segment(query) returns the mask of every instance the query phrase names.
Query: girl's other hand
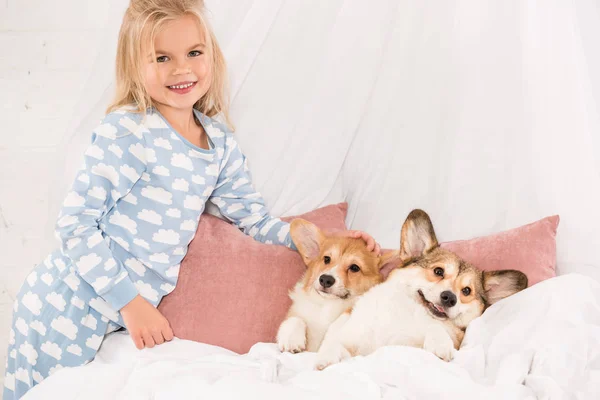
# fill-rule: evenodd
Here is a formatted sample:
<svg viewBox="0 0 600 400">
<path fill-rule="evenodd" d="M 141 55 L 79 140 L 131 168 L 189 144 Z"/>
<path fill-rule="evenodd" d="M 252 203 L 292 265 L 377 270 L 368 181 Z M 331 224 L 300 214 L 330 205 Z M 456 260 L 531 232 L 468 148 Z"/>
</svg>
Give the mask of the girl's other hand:
<svg viewBox="0 0 600 400">
<path fill-rule="evenodd" d="M 173 339 L 173 333 L 169 323 L 165 317 L 151 304 L 141 296 L 139 295 L 121 309 L 121 313 L 127 329 L 137 348 L 141 350 L 145 347 L 152 348 L 156 344 L 160 344 Z"/>
</svg>

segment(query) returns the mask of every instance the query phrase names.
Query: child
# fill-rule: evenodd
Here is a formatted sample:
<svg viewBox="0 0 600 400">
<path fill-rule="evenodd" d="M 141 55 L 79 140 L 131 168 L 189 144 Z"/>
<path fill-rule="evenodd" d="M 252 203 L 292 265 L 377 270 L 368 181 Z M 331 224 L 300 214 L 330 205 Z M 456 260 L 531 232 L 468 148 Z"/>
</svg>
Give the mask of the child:
<svg viewBox="0 0 600 400">
<path fill-rule="evenodd" d="M 270 215 L 261 196 L 253 188 L 246 161 L 229 128 L 225 63 L 218 45 L 204 18 L 201 0 L 133 0 L 125 14 L 119 37 L 117 60 L 117 95 L 101 124 L 93 131 L 91 142 L 84 155 L 84 162 L 64 202 L 55 227 L 61 246 L 32 271 L 17 296 L 10 335 L 4 393 L 4 400 L 20 398 L 31 388 L 60 368 L 83 365 L 93 360 L 106 334 L 125 327 L 138 348 L 151 347 L 173 339 L 173 333 L 168 322 L 156 308 L 162 298 L 173 290 L 177 282 L 179 266 L 194 235 L 206 201 L 211 200 L 226 218 L 255 239 L 296 249 L 290 238 L 288 224 Z M 380 248 L 367 233 L 346 230 L 342 235 L 362 237 L 370 251 L 380 252 Z M 227 126 L 212 119 L 218 115 L 223 118 Z"/>
</svg>

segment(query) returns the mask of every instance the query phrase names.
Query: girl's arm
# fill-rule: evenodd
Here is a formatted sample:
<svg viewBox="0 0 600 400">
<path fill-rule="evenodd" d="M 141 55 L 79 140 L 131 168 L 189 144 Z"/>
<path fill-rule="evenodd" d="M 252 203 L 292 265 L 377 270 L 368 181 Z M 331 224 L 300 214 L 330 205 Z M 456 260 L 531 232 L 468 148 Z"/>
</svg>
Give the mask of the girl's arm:
<svg viewBox="0 0 600 400">
<path fill-rule="evenodd" d="M 246 234 L 263 243 L 270 243 L 283 245 L 296 251 L 297 249 L 291 238 L 289 231 L 289 223 L 283 221 L 270 215 L 269 211 L 261 194 L 254 189 L 246 158 L 231 133 L 227 132 L 224 160 L 216 186 L 209 200 L 218 207 L 222 215 L 227 219 L 232 222 Z"/>
<path fill-rule="evenodd" d="M 245 233 L 257 240 L 266 243 L 280 244 L 297 251 L 297 248 L 291 239 L 289 223 L 271 216 L 260 193 L 254 189 L 246 158 L 237 144 L 231 133 L 226 132 L 226 145 L 224 161 L 216 187 L 209 200 L 218 207 L 222 215 L 237 226 Z M 380 245 L 367 232 L 353 230 L 332 233 L 336 235 L 363 239 L 367 245 L 368 250 L 380 254 L 381 250 Z"/>
<path fill-rule="evenodd" d="M 56 225 L 56 234 L 60 241 L 63 255 L 69 258 L 77 272 L 114 310 L 118 311 L 138 295 L 138 291 L 121 262 L 114 257 L 102 234 L 99 222 L 119 199 L 127 195 L 146 169 L 146 150 L 142 135 L 125 128 L 137 125 L 126 116 L 115 113 L 106 116 L 100 125 L 93 131 L 91 143 L 85 152 L 83 163 L 71 188 L 64 201 Z M 106 223 L 123 223 L 115 220 Z M 121 216 L 122 220 L 129 217 Z"/>
</svg>

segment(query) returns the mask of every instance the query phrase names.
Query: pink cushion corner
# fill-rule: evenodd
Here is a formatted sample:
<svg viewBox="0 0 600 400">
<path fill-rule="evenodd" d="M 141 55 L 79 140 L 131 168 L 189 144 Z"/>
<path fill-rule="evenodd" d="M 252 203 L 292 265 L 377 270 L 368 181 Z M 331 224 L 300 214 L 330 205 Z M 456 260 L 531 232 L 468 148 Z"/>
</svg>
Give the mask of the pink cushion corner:
<svg viewBox="0 0 600 400">
<path fill-rule="evenodd" d="M 306 268 L 299 254 L 283 246 L 263 244 L 244 234 L 231 224 L 209 214 L 203 214 L 195 236 L 181 265 L 177 286 L 172 293 L 163 298 L 158 308 L 169 321 L 176 337 L 223 347 L 238 353 L 246 353 L 256 342 L 273 342 L 279 325 L 291 304 L 287 293 L 301 277 Z M 347 202 L 326 206 L 298 216 L 282 218 L 287 221 L 300 217 L 312 222 L 324 230 L 346 230 Z"/>
<path fill-rule="evenodd" d="M 477 267 L 485 271 L 504 269 L 515 269 L 527 274 L 530 286 L 556 276 L 556 234 L 560 219 L 558 215 L 553 215 L 520 227 L 497 233 L 467 240 L 462 240 L 440 243 L 441 247 L 446 248 Z"/>
</svg>

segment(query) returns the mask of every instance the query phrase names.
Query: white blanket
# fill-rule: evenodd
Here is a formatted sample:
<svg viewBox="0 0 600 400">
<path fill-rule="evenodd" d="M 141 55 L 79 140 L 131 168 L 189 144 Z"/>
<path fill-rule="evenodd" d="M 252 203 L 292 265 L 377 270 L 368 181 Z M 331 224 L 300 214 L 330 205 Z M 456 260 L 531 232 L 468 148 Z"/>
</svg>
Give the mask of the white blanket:
<svg viewBox="0 0 600 400">
<path fill-rule="evenodd" d="M 366 357 L 357 357 L 322 371 L 313 371 L 314 353 L 281 354 L 272 343 L 258 343 L 246 355 L 238 355 L 221 348 L 179 339 L 154 348 L 138 351 L 126 334 L 116 333 L 106 339 L 96 359 L 84 367 L 60 370 L 30 391 L 24 400 L 49 399 L 124 399 L 131 400 L 154 399 L 314 399 L 536 399 L 600 399 L 600 283 L 580 275 L 567 275 L 548 280 L 496 304 L 470 325 L 464 341 L 453 362 L 447 364 L 424 350 L 400 346 L 388 346 Z"/>
</svg>

